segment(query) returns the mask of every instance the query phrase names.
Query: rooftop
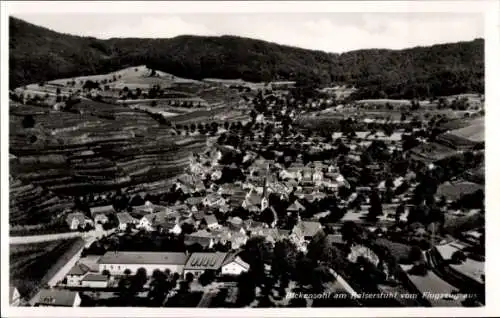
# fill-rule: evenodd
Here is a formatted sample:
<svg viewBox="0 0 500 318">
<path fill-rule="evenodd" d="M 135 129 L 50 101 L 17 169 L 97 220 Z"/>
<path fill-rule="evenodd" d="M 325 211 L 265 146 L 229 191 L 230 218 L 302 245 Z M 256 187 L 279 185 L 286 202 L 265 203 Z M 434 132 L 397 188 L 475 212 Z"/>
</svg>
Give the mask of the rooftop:
<svg viewBox="0 0 500 318">
<path fill-rule="evenodd" d="M 167 265 L 184 265 L 188 257 L 185 253 L 173 252 L 130 252 L 121 251 L 117 252 L 108 252 L 102 256 L 98 263 L 103 264 L 153 264 L 157 265 L 162 264 Z"/>
<path fill-rule="evenodd" d="M 188 260 L 186 264 L 185 269 L 210 269 L 215 270 L 219 269 L 222 265 L 225 259 L 226 259 L 227 253 L 216 252 L 214 253 L 204 252 L 206 253 L 193 253 Z"/>
<path fill-rule="evenodd" d="M 105 205 L 107 206 L 102 206 L 94 207 L 90 208 L 90 211 L 91 215 L 100 214 L 114 213 L 115 211 L 112 205 Z"/>
<path fill-rule="evenodd" d="M 93 273 L 89 273 L 81 280 L 84 281 L 92 281 L 97 282 L 108 281 L 108 277 L 105 275 Z"/>
<path fill-rule="evenodd" d="M 121 213 L 117 213 L 116 215 L 119 223 L 133 223 L 137 220 L 131 216 L 128 212 L 119 212 Z"/>
<path fill-rule="evenodd" d="M 90 271 L 90 269 L 86 265 L 78 263 L 79 264 L 74 265 L 73 268 L 66 274 L 69 275 L 81 276 L 83 275 Z"/>
</svg>

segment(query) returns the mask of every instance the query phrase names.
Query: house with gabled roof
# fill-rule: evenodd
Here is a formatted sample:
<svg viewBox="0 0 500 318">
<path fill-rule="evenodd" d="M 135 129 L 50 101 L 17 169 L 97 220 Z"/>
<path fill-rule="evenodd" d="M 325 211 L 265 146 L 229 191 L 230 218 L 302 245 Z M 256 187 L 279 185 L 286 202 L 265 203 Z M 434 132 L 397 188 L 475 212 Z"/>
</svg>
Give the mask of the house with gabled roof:
<svg viewBox="0 0 500 318">
<path fill-rule="evenodd" d="M 203 197 L 190 197 L 186 199 L 185 202 L 188 206 L 197 206 L 201 205 L 203 201 Z"/>
<path fill-rule="evenodd" d="M 305 207 L 297 200 L 296 199 L 293 203 L 288 206 L 287 211 L 288 212 L 295 213 L 305 211 Z"/>
<path fill-rule="evenodd" d="M 165 212 L 167 213 L 172 211 L 172 209 L 168 207 L 154 204 L 149 201 L 146 201 L 144 205 L 138 206 L 134 206 L 132 209 L 134 214 L 139 215 L 144 215 L 156 213 Z"/>
<path fill-rule="evenodd" d="M 99 206 L 91 207 L 90 210 L 90 214 L 94 219 L 96 215 L 101 214 L 107 215 L 117 213 L 112 205 L 106 205 L 104 206 Z"/>
<path fill-rule="evenodd" d="M 149 214 L 144 216 L 140 221 L 138 227 L 146 230 L 147 231 L 151 231 L 160 230 L 178 234 L 181 232 L 179 224 L 181 216 L 178 212 L 170 210 L 170 211 L 161 212 Z"/>
<path fill-rule="evenodd" d="M 243 222 L 244 223 L 244 227 L 246 230 L 246 231 L 250 232 L 262 229 L 267 227 L 267 224 L 266 224 L 262 222 L 256 221 L 252 219 L 248 219 Z"/>
<path fill-rule="evenodd" d="M 321 223 L 314 221 L 299 221 L 292 230 L 290 237 L 297 242 L 303 243 L 305 242 L 309 242 L 318 232 L 322 231 L 322 227 Z"/>
<path fill-rule="evenodd" d="M 215 193 L 210 193 L 204 198 L 202 202 L 204 206 L 211 207 L 216 207 L 225 205 L 226 203 L 225 199 L 220 195 Z"/>
<path fill-rule="evenodd" d="M 104 224 L 108 222 L 109 220 L 109 219 L 106 214 L 96 214 L 94 218 L 94 224 Z"/>
<path fill-rule="evenodd" d="M 80 228 L 84 228 L 87 224 L 92 225 L 93 225 L 93 221 L 87 218 L 83 212 L 72 212 L 74 213 L 69 213 L 66 217 L 66 222 L 71 230 L 76 230 Z"/>
<path fill-rule="evenodd" d="M 127 212 L 121 212 L 116 214 L 117 219 L 119 224 L 118 226 L 120 230 L 124 231 L 126 230 L 128 225 L 134 225 L 134 226 L 139 223 L 139 220 L 138 220 L 133 217 Z"/>
<path fill-rule="evenodd" d="M 109 280 L 107 275 L 103 275 L 98 273 L 93 273 L 89 272 L 82 278 L 81 283 L 81 287 L 96 288 L 107 288 L 108 286 Z"/>
<path fill-rule="evenodd" d="M 230 254 L 226 259 L 223 264 L 221 269 L 221 273 L 224 275 L 229 275 L 236 276 L 240 275 L 245 272 L 248 272 L 250 268 L 249 264 L 245 262 L 238 256 L 234 254 Z"/>
<path fill-rule="evenodd" d="M 189 273 L 193 274 L 196 279 L 203 273 L 208 270 L 215 272 L 220 272 L 223 264 L 228 254 L 229 253 L 217 252 L 195 252 L 197 253 L 192 253 L 188 259 L 184 268 L 184 278 Z"/>
<path fill-rule="evenodd" d="M 81 281 L 85 275 L 89 272 L 90 272 L 90 268 L 87 266 L 83 264 L 79 263 L 76 263 L 70 270 L 66 275 L 67 285 L 72 287 L 75 286 L 80 286 L 81 282 Z"/>
<path fill-rule="evenodd" d="M 215 215 L 211 214 L 208 214 L 204 216 L 204 219 L 202 223 L 206 224 L 207 228 L 211 230 L 214 230 L 222 227 L 219 223 Z"/>
</svg>

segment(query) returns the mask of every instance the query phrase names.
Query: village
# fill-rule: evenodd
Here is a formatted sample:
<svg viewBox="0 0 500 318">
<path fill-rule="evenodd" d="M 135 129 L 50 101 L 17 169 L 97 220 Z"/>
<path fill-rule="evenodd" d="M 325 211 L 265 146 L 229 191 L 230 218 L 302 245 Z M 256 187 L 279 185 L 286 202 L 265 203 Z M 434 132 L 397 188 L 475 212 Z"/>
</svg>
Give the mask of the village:
<svg viewBox="0 0 500 318">
<path fill-rule="evenodd" d="M 245 121 L 220 121 L 202 150 L 190 153 L 185 171 L 161 184 L 167 191 L 152 193 L 135 187 L 75 197 L 76 208 L 65 216 L 68 231 L 85 234 L 86 242 L 58 280 L 45 287 L 33 299 L 21 301 L 15 287 L 11 285 L 11 305 L 56 306 L 251 307 L 358 306 L 481 306 L 484 302 L 484 132 L 481 139 L 475 132 L 484 128 L 484 109 L 474 104 L 465 110 L 451 112 L 456 116 L 451 120 L 430 105 L 393 106 L 388 103 L 373 108 L 386 114 L 414 112 L 425 110 L 427 116 L 392 119 L 371 115 L 369 107 L 358 105 L 354 114 L 351 103 L 343 105 L 331 98 L 299 100 L 289 94 L 293 82 L 274 83 L 269 89 L 259 89 L 252 99 L 245 100 L 243 108 L 252 108 Z M 200 136 L 200 125 L 170 125 L 176 135 Z M 328 299 L 289 298 L 290 293 L 326 293 L 347 296 Z M 382 294 L 393 295 L 383 299 L 359 295 Z M 428 293 L 449 295 L 431 298 Z"/>
</svg>

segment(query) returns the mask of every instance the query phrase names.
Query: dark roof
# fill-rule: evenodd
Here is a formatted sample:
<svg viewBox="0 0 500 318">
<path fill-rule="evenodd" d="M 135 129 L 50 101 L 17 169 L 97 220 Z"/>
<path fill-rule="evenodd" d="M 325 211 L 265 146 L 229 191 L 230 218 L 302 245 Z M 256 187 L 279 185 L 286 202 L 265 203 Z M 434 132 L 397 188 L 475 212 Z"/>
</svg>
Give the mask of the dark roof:
<svg viewBox="0 0 500 318">
<path fill-rule="evenodd" d="M 103 214 L 114 213 L 115 211 L 112 205 L 106 205 L 108 206 L 103 206 L 91 207 L 90 210 L 91 215 L 93 216 L 96 214 Z"/>
<path fill-rule="evenodd" d="M 39 299 L 37 304 L 55 306 L 73 307 L 73 305 L 78 294 L 79 293 L 71 291 L 58 289 L 51 290 L 47 289 L 43 289 L 40 293 Z"/>
<path fill-rule="evenodd" d="M 186 253 L 174 252 L 136 252 L 120 251 L 118 252 L 108 252 L 101 257 L 98 264 L 156 264 L 183 265 L 186 263 L 187 257 Z"/>
<path fill-rule="evenodd" d="M 217 218 L 213 215 L 205 215 L 204 219 L 208 226 L 209 225 L 214 224 L 218 224 L 218 222 Z"/>
<path fill-rule="evenodd" d="M 296 226 L 294 230 L 297 231 L 297 230 L 305 237 L 311 237 L 321 230 L 322 226 L 319 222 L 309 221 L 300 221 Z"/>
<path fill-rule="evenodd" d="M 287 209 L 287 211 L 301 211 L 305 210 L 305 207 L 296 200 L 295 202 L 290 205 Z"/>
<path fill-rule="evenodd" d="M 138 220 L 134 218 L 127 212 L 120 212 L 122 213 L 117 213 L 116 216 L 117 218 L 119 223 L 133 223 L 137 221 Z"/>
<path fill-rule="evenodd" d="M 213 238 L 212 237 L 194 236 L 187 235 L 184 239 L 184 244 L 188 246 L 196 244 L 202 245 L 200 246 L 204 247 L 209 247 L 211 242 Z"/>
<path fill-rule="evenodd" d="M 193 212 L 192 217 L 194 218 L 192 219 L 198 220 L 198 221 L 203 219 L 205 215 L 205 212 L 201 211 L 196 211 L 198 212 Z"/>
<path fill-rule="evenodd" d="M 479 190 L 484 190 L 484 186 L 476 183 L 464 181 L 460 181 L 458 182 L 447 182 L 439 186 L 436 193 L 437 196 L 443 196 L 447 199 L 452 200 L 456 200 L 460 199 L 463 195 L 471 194 Z"/>
<path fill-rule="evenodd" d="M 326 236 L 326 241 L 330 244 L 343 244 L 345 243 L 342 238 L 342 235 L 340 234 L 330 234 Z"/>
<path fill-rule="evenodd" d="M 187 203 L 185 204 L 192 205 L 196 205 L 200 204 L 203 200 L 203 197 L 191 197 L 187 198 L 185 202 Z"/>
<path fill-rule="evenodd" d="M 89 273 L 81 280 L 84 281 L 96 281 L 94 282 L 103 281 L 108 281 L 108 277 L 105 275 L 93 273 Z"/>
<path fill-rule="evenodd" d="M 188 260 L 185 267 L 186 270 L 191 269 L 210 269 L 215 270 L 220 269 L 228 253 L 214 252 L 216 253 L 205 252 L 207 253 L 193 253 Z"/>
<path fill-rule="evenodd" d="M 73 267 L 67 274 L 68 275 L 82 276 L 83 275 L 90 271 L 89 267 L 83 264 L 77 263 L 79 264 L 75 264 Z"/>
</svg>

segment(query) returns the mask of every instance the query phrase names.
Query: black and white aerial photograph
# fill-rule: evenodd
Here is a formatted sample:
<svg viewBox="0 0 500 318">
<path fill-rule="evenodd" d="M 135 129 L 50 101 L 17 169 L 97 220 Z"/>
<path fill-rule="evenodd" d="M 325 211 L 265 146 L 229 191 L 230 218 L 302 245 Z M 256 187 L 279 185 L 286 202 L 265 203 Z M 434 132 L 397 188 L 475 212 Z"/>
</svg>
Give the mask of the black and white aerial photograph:
<svg viewBox="0 0 500 318">
<path fill-rule="evenodd" d="M 2 218 L 8 237 L 8 307 L 66 307 L 81 311 L 85 307 L 135 307 L 171 310 L 179 308 L 234 308 L 259 309 L 333 307 L 486 307 L 485 234 L 485 15 L 480 12 L 282 12 L 133 12 L 33 12 L 8 14 L 8 105 L 5 119 L 8 148 L 8 179 Z"/>
</svg>

